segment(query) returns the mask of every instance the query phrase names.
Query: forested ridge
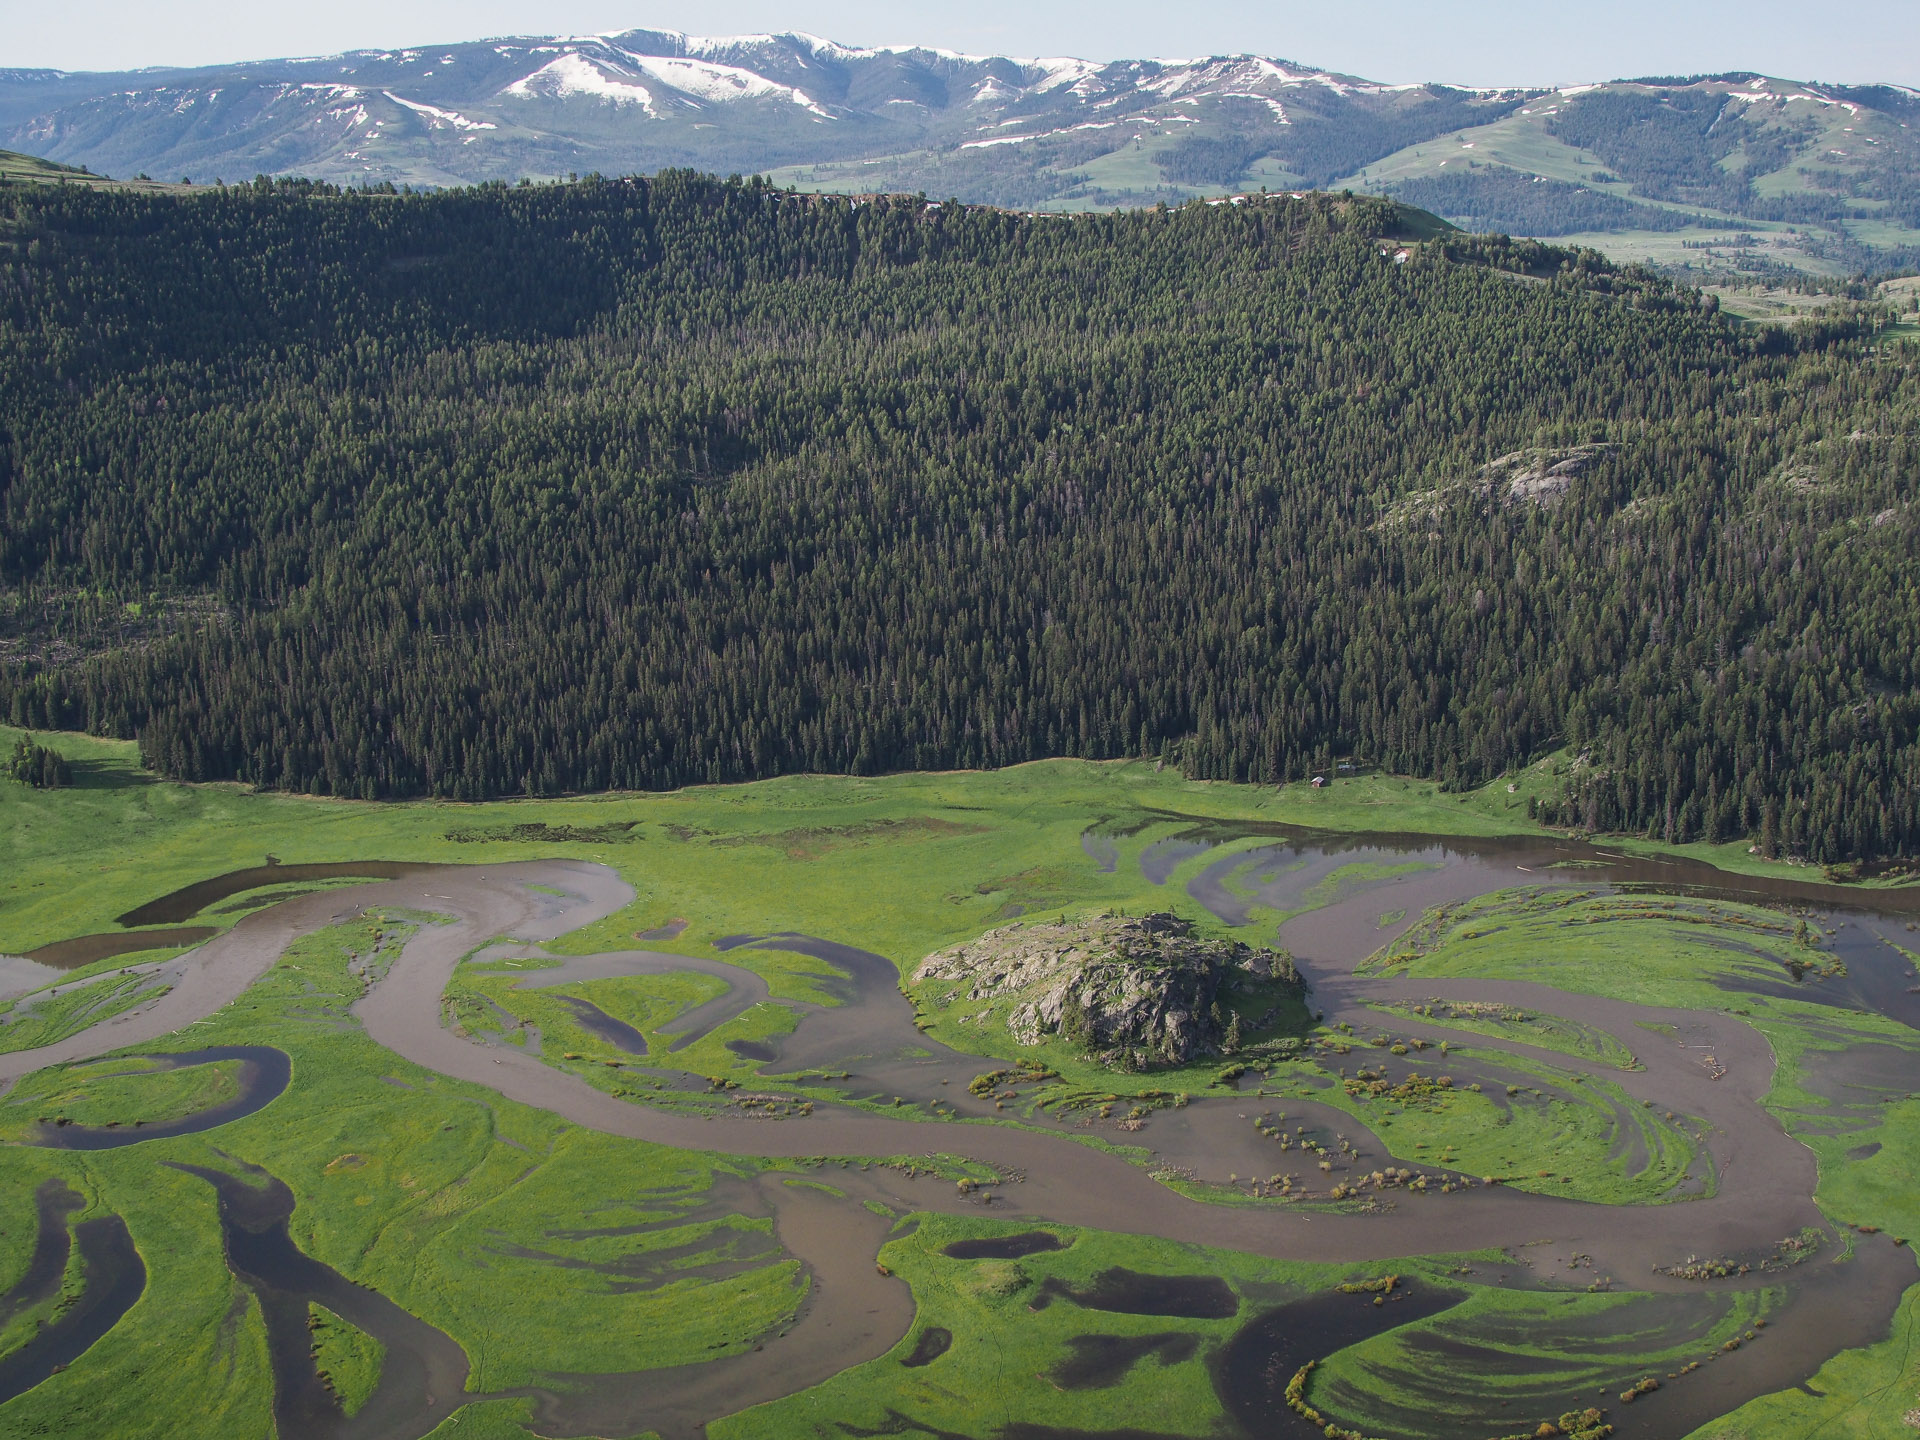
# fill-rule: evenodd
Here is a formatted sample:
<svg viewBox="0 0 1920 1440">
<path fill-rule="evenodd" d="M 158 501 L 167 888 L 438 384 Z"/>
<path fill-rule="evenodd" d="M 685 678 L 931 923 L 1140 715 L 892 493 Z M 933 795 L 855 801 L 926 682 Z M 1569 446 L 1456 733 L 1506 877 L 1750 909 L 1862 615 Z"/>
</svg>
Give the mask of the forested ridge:
<svg viewBox="0 0 1920 1440">
<path fill-rule="evenodd" d="M 1620 229 L 1670 231 L 1684 228 L 1697 218 L 1682 211 L 1665 209 L 1563 181 L 1524 174 L 1503 166 L 1413 177 L 1393 184 L 1391 192 L 1397 199 L 1455 220 L 1468 230 L 1513 233 L 1541 238 Z"/>
<path fill-rule="evenodd" d="M 852 203 L 676 173 L 638 180 L 383 197 L 267 183 L 181 198 L 20 186 L 0 190 L 0 712 L 17 724 L 135 735 L 161 773 L 365 797 L 650 788 L 780 773 L 1001 765 L 1046 755 L 1165 755 L 1196 776 L 1274 782 L 1347 758 L 1468 785 L 1565 746 L 1576 758 L 1550 819 L 1682 839 L 1746 835 L 1826 861 L 1920 847 L 1920 546 L 1915 545 L 1916 361 L 1866 314 L 1789 332 L 1739 327 L 1689 291 L 1579 252 L 1449 234 L 1403 245 L 1407 215 L 1385 202 L 1323 196 L 1061 219 L 894 198 Z"/>
</svg>

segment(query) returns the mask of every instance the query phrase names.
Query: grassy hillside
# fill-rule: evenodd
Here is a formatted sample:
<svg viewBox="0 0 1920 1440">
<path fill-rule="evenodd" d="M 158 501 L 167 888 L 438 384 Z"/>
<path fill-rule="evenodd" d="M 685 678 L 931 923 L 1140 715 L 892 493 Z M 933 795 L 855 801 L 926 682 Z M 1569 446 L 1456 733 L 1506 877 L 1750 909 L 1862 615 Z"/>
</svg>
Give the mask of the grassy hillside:
<svg viewBox="0 0 1920 1440">
<path fill-rule="evenodd" d="M 191 190 L 190 186 L 167 184 L 146 179 L 118 180 L 92 173 L 85 168 L 66 165 L 19 152 L 0 149 L 0 183 L 15 184 L 67 185 L 104 190 L 123 190 L 146 193 L 177 193 Z"/>
</svg>

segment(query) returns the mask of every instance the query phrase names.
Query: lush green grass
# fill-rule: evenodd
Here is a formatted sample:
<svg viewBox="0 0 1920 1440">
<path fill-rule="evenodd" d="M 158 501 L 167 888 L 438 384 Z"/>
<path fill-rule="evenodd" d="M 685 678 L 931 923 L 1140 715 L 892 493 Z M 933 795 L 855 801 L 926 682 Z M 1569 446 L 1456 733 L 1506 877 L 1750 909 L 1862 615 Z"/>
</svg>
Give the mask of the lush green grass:
<svg viewBox="0 0 1920 1440">
<path fill-rule="evenodd" d="M 1718 978 L 1784 979 L 1794 966 L 1815 974 L 1835 963 L 1816 935 L 1777 913 L 1746 905 L 1647 895 L 1611 895 L 1574 888 L 1529 887 L 1487 895 L 1428 915 L 1367 963 L 1376 972 L 1419 977 L 1518 979 L 1645 1004 L 1725 1009 L 1729 992 L 1713 983 Z"/>
<path fill-rule="evenodd" d="M 931 1430 L 985 1436 L 1012 1422 L 1105 1432 L 1121 1417 L 1149 1417 L 1155 1434 L 1206 1436 L 1230 1430 L 1208 1368 L 1219 1346 L 1255 1313 L 1344 1284 L 1378 1280 L 1383 1268 L 1269 1260 L 1172 1242 L 1047 1226 L 1067 1247 L 1017 1260 L 955 1260 L 941 1252 L 952 1241 L 1030 1228 L 965 1217 L 927 1216 L 882 1249 L 881 1261 L 912 1285 L 918 1310 L 914 1327 L 890 1353 L 806 1392 L 754 1408 L 710 1427 L 715 1440 L 768 1440 L 830 1432 L 841 1423 L 880 1433 L 903 1416 Z M 1668 1298 L 1496 1285 L 1482 1267 L 1502 1257 L 1409 1261 L 1393 1267 L 1415 1283 L 1437 1281 L 1463 1298 L 1460 1309 L 1339 1353 L 1315 1375 L 1311 1399 L 1348 1425 L 1390 1415 L 1398 1434 L 1421 1434 L 1415 1407 L 1483 1420 L 1505 1399 L 1530 1432 L 1541 1418 L 1602 1401 L 1597 1394 L 1700 1358 L 1765 1314 L 1766 1294 Z M 1081 1289 L 1110 1266 L 1150 1275 L 1218 1276 L 1242 1297 L 1233 1319 L 1201 1320 L 1084 1309 L 1063 1298 L 1036 1310 L 1036 1301 L 1052 1287 Z M 1089 1334 L 1120 1337 L 1191 1335 L 1198 1342 L 1191 1358 L 1168 1364 L 1144 1357 L 1108 1386 L 1062 1389 L 1058 1367 L 1073 1355 L 1072 1339 Z M 1438 1333 L 1490 1351 L 1479 1380 L 1421 1354 Z M 951 1348 L 928 1365 L 905 1368 L 925 1331 L 936 1326 L 952 1334 Z M 1542 1364 L 1534 1377 L 1501 1376 L 1498 1354 L 1524 1353 Z"/>
<path fill-rule="evenodd" d="M 346 1321 L 324 1306 L 309 1304 L 309 1327 L 313 1337 L 313 1352 L 317 1371 L 341 1403 L 343 1411 L 350 1417 L 358 1413 L 377 1386 L 385 1356 L 385 1348 L 380 1341 Z"/>
<path fill-rule="evenodd" d="M 1697 1138 L 1683 1118 L 1650 1111 L 1614 1085 L 1501 1052 L 1453 1051 L 1462 1062 L 1487 1061 L 1519 1076 L 1496 1096 L 1464 1084 L 1445 1088 L 1418 1082 L 1391 1052 L 1368 1046 L 1345 1051 L 1343 1041 L 1321 1045 L 1316 1063 L 1297 1062 L 1273 1069 L 1262 1093 L 1329 1104 L 1348 1111 L 1376 1132 L 1400 1157 L 1538 1192 L 1613 1204 L 1648 1204 L 1712 1190 L 1710 1177 L 1678 1191 L 1698 1155 Z M 1636 1166 L 1631 1151 L 1612 1157 L 1624 1127 L 1637 1136 L 1644 1154 Z M 1340 1087 L 1329 1091 L 1306 1082 L 1315 1070 L 1342 1076 Z"/>
<path fill-rule="evenodd" d="M 857 942 L 908 965 L 940 946 L 977 934 L 1019 907 L 1108 906 L 1175 909 L 1210 925 L 1178 882 L 1153 887 L 1139 875 L 1138 851 L 1182 827 L 1179 817 L 1278 823 L 1343 831 L 1462 835 L 1546 833 L 1527 819 L 1527 801 L 1556 785 L 1553 757 L 1476 791 L 1450 795 L 1431 782 L 1373 775 L 1273 788 L 1189 781 L 1144 762 L 1045 761 L 1001 771 L 859 777 L 801 776 L 737 786 L 472 805 L 432 802 L 384 804 L 253 793 L 232 785 L 188 786 L 154 780 L 139 770 L 133 745 L 79 735 L 39 735 L 75 762 L 76 788 L 62 792 L 0 784 L 0 948 L 15 953 L 79 934 L 115 929 L 114 916 L 175 888 L 274 856 L 287 863 L 379 859 L 473 862 L 566 856 L 608 863 L 637 887 L 634 907 L 568 939 L 569 951 L 631 946 L 633 933 L 678 917 L 690 921 L 685 944 L 720 934 L 786 928 Z M 1675 850 L 1745 873 L 1794 873 L 1735 843 Z M 804 984 L 815 963 L 761 950 L 749 959 L 796 997 L 816 998 Z M 1103 874 L 1079 848 L 1088 827 L 1138 831 L 1123 842 L 1115 872 Z M 196 923 L 231 925 L 238 912 L 222 904 Z M 1660 847 L 1620 842 L 1624 849 L 1662 853 Z M 0 747 L 19 733 L 0 727 Z"/>
<path fill-rule="evenodd" d="M 889 1355 L 843 1373 L 811 1390 L 743 1412 L 708 1428 L 714 1440 L 778 1440 L 833 1431 L 837 1423 L 879 1428 L 896 1412 L 941 1429 L 982 1437 L 1011 1422 L 1108 1430 L 1119 1416 L 1151 1416 L 1158 1433 L 1200 1436 L 1222 1429 L 1224 1417 L 1202 1355 L 1230 1335 L 1240 1320 L 1198 1320 L 1092 1311 L 1061 1299 L 1038 1311 L 1030 1307 L 1049 1279 L 1082 1288 L 1104 1269 L 1117 1266 L 1148 1274 L 1220 1276 L 1243 1294 L 1257 1286 L 1268 1297 L 1280 1286 L 1303 1294 L 1361 1274 L 1329 1267 L 1268 1260 L 1171 1242 L 1044 1226 L 1070 1242 L 1065 1249 L 1016 1260 L 954 1260 L 940 1252 L 951 1241 L 1029 1229 L 965 1217 L 930 1215 L 882 1249 L 881 1262 L 912 1285 L 918 1311 L 914 1328 Z M 1180 1333 L 1199 1337 L 1197 1357 L 1169 1366 L 1145 1358 L 1112 1386 L 1072 1391 L 1060 1389 L 1047 1373 L 1070 1355 L 1069 1338 L 1090 1332 L 1128 1336 Z M 903 1368 L 926 1327 L 950 1330 L 953 1340 L 948 1352 L 924 1367 Z"/>
<path fill-rule="evenodd" d="M 0 1147 L 0 1190 L 27 1195 L 49 1174 L 62 1176 L 91 1203 L 75 1220 L 110 1211 L 124 1215 L 147 1270 L 147 1290 L 122 1320 L 68 1369 L 0 1407 L 0 1432 L 56 1436 L 141 1437 L 184 1433 L 254 1435 L 270 1434 L 272 1389 L 264 1328 L 247 1289 L 229 1275 L 223 1258 L 213 1192 L 205 1183 L 159 1165 L 138 1150 L 90 1155 Z M 29 1336 L 13 1326 L 0 1340 L 9 1350 Z"/>
<path fill-rule="evenodd" d="M 153 1124 L 176 1120 L 237 1098 L 239 1061 L 224 1061 L 169 1070 L 139 1059 L 110 1059 L 33 1073 L 16 1085 L 0 1104 L 0 1137 L 16 1141 L 31 1137 L 41 1121 L 95 1126 Z"/>
<path fill-rule="evenodd" d="M 1437 1422 L 1453 1427 L 1486 1422 L 1497 1413 L 1508 1433 L 1531 1433 L 1539 1422 L 1588 1404 L 1620 1414 L 1618 1393 L 1644 1376 L 1679 1384 L 1706 1384 L 1681 1368 L 1713 1357 L 1725 1341 L 1751 1336 L 1780 1297 L 1768 1291 L 1710 1292 L 1676 1295 L 1570 1293 L 1487 1286 L 1475 1289 L 1444 1317 L 1417 1323 L 1340 1351 L 1315 1371 L 1312 1401 L 1369 1433 L 1428 1434 Z M 1584 1271 L 1564 1277 L 1577 1284 Z"/>
<path fill-rule="evenodd" d="M 1567 898 L 1513 890 L 1431 916 L 1379 959 L 1411 974 L 1526 979 L 1648 1004 L 1736 1011 L 1763 1031 L 1779 1062 L 1766 1104 L 1819 1159 L 1818 1202 L 1833 1219 L 1906 1237 L 1920 1237 L 1920 1204 L 1910 1179 L 1920 1165 L 1920 1100 L 1832 1083 L 1847 1051 L 1860 1044 L 1915 1049 L 1914 1032 L 1884 1017 L 1771 996 L 1730 993 L 1712 982 L 1746 973 L 1778 981 L 1790 962 L 1817 971 L 1833 962 L 1819 935 L 1774 912 L 1749 907 L 1647 896 Z M 1809 1383 L 1824 1399 L 1793 1389 L 1763 1398 L 1697 1432 L 1701 1440 L 1755 1440 L 1759 1437 L 1892 1436 L 1912 1432 L 1904 1417 L 1920 1399 L 1920 1286 L 1909 1291 L 1887 1342 L 1837 1356 Z M 1752 948 L 1753 956 L 1714 945 L 1715 940 Z"/>
<path fill-rule="evenodd" d="M 8 1289 L 22 1281 L 35 1249 L 39 1229 L 33 1191 L 4 1192 L 6 1204 L 0 1216 L 0 1285 Z M 0 1325 L 0 1355 L 7 1354 L 34 1337 L 43 1326 L 53 1320 L 83 1291 L 85 1272 L 77 1246 L 71 1246 L 59 1289 L 43 1301 L 19 1308 Z"/>
<path fill-rule="evenodd" d="M 1384 1014 L 1416 1020 L 1425 1025 L 1493 1037 L 1632 1070 L 1642 1067 L 1634 1055 L 1607 1031 L 1559 1016 L 1495 1003 L 1443 1002 L 1418 1004 L 1410 1002 L 1375 1006 Z"/>
<path fill-rule="evenodd" d="M 724 992 L 724 982 L 696 972 L 612 978 L 523 991 L 514 984 L 539 962 L 516 967 L 470 964 L 459 969 L 449 990 L 447 1014 L 464 1033 L 512 1044 L 526 1044 L 529 1030 L 538 1034 L 543 1061 L 571 1072 L 609 1094 L 682 1108 L 723 1109 L 731 1100 L 725 1085 L 756 1085 L 755 1093 L 765 1093 L 755 1074 L 759 1063 L 724 1048 L 729 1040 L 765 1040 L 792 1030 L 796 1016 L 786 1007 L 768 1002 L 752 1007 L 678 1052 L 670 1049 L 676 1037 L 659 1033 L 678 1016 Z M 582 999 L 642 1033 L 649 1047 L 645 1057 L 630 1055 L 588 1028 L 564 1002 L 566 997 Z M 840 1100 L 841 1092 L 815 1087 L 782 1086 L 782 1094 Z M 708 1094 L 691 1094 L 675 1085 L 677 1077 L 700 1076 L 716 1087 Z"/>
<path fill-rule="evenodd" d="M 598 1135 L 409 1066 L 370 1044 L 343 1015 L 360 984 L 344 968 L 384 921 L 375 917 L 308 938 L 237 1004 L 174 1044 L 274 1043 L 294 1055 L 294 1086 L 268 1109 L 209 1134 L 84 1155 L 0 1145 L 0 1283 L 18 1273 L 33 1242 L 32 1188 L 61 1174 L 100 1212 L 124 1214 L 149 1265 L 149 1292 L 123 1322 L 70 1370 L 0 1410 L 0 1429 L 63 1434 L 264 1433 L 270 1388 L 258 1315 L 225 1269 L 209 1186 L 154 1162 L 233 1157 L 267 1167 L 299 1197 L 291 1231 L 302 1248 L 452 1334 L 472 1357 L 475 1390 L 527 1385 L 546 1372 L 636 1369 L 737 1351 L 792 1314 L 803 1284 L 760 1222 L 719 1211 L 687 1217 L 715 1182 L 750 1166 Z M 1466 795 L 1380 775 L 1277 790 L 1191 783 L 1146 764 L 1043 763 L 991 774 L 813 777 L 678 792 L 480 805 L 347 803 L 156 783 L 138 775 L 128 746 L 59 735 L 82 783 L 62 794 L 0 785 L 0 947 L 20 949 L 92 930 L 164 891 L 275 855 L 286 862 L 412 857 L 462 862 L 565 856 L 609 863 L 636 887 L 634 905 L 560 944 L 567 953 L 636 946 L 701 955 L 720 934 L 791 929 L 867 946 L 910 970 L 924 955 L 1026 912 L 1171 909 L 1223 934 L 1185 891 L 1197 869 L 1263 841 L 1251 835 L 1187 859 L 1163 887 L 1143 879 L 1141 852 L 1201 819 L 1439 835 L 1534 833 L 1525 805 L 1554 783 L 1553 759 Z M 914 1286 L 920 1321 L 954 1330 L 954 1351 L 920 1370 L 889 1357 L 716 1427 L 716 1436 L 787 1435 L 829 1418 L 879 1425 L 888 1406 L 973 1435 L 1004 1419 L 1108 1427 L 1117 1413 L 1151 1414 L 1201 1434 L 1220 1417 L 1203 1360 L 1139 1363 L 1112 1388 L 1063 1392 L 1046 1378 L 1073 1334 L 1193 1332 L 1215 1345 L 1235 1324 L 1026 1307 L 1048 1275 L 1081 1284 L 1105 1266 L 1222 1275 L 1264 1303 L 1353 1275 L 1124 1237 L 1080 1234 L 1070 1250 L 992 1268 L 939 1255 L 940 1243 L 986 1223 L 924 1216 L 883 1258 Z M 1842 1043 L 1810 1024 L 1812 1007 L 1726 994 L 1714 977 L 1830 963 L 1829 953 L 1774 912 L 1705 902 L 1512 891 L 1427 918 L 1380 958 L 1400 974 L 1515 977 L 1651 1003 L 1743 1008 L 1783 1057 L 1772 1103 L 1822 1158 L 1821 1202 L 1842 1218 L 1920 1236 L 1906 1178 L 1920 1162 L 1920 1102 L 1882 1107 L 1843 1133 L 1820 1133 L 1830 1103 L 1797 1085 L 1812 1052 Z M 1469 1046 L 1458 1053 L 1534 1074 L 1506 1108 L 1461 1086 L 1447 1095 L 1312 1091 L 1377 1125 L 1401 1155 L 1558 1194 L 1641 1203 L 1665 1195 L 1695 1154 L 1686 1125 L 1630 1103 L 1608 1083 Z M 792 1020 L 781 1006 L 755 1008 L 687 1050 L 668 1054 L 662 1026 L 717 993 L 717 981 L 691 973 L 520 991 L 523 964 L 467 964 L 448 998 L 456 1022 L 514 1044 L 514 1018 L 539 1027 L 546 1057 L 617 1093 L 656 1096 L 647 1068 L 739 1077 L 749 1068 L 723 1042 L 779 1034 Z M 99 1063 L 27 1080 L 0 1107 L 17 1128 L 50 1111 L 86 1123 L 159 1117 L 211 1103 L 219 1066 L 145 1075 Z M 1166 1104 L 1208 1090 L 1221 1064 L 1120 1077 L 1056 1046 L 1030 1051 L 965 1028 L 949 1038 L 1007 1059 L 1043 1058 L 1057 1078 L 1011 1079 L 1010 1118 L 1036 1104 Z M 1531 1015 L 1454 1018 L 1457 1027 L 1619 1064 L 1626 1052 L 1582 1026 Z M 818 1000 L 819 962 L 778 951 L 731 952 L 766 975 L 776 997 Z M 440 1435 L 489 1440 L 521 1434 L 526 1402 L 506 1399 L 463 1410 Z M 1327 1368 L 1314 1393 L 1341 1415 L 1362 1366 L 1397 1374 L 1408 1352 L 1379 1347 Z M 591 1036 L 562 1001 L 587 999 L 649 1038 L 643 1066 Z M 1335 1075 L 1385 1063 L 1397 1083 L 1405 1068 L 1387 1047 L 1327 1035 L 1312 1063 Z M 685 1246 L 691 1268 L 627 1289 L 612 1265 Z M 1322 904 L 1404 869 L 1348 866 L 1305 894 L 1301 905 Z M 325 1340 L 342 1394 L 377 1374 L 345 1335 Z M 1638 1176 L 1606 1158 L 1619 1123 L 1640 1126 L 1652 1161 Z M 1276 1049 L 1248 1057 L 1269 1067 L 1269 1114 L 1306 1063 Z M 1733 844 L 1687 852 L 1757 874 L 1781 870 Z M 1547 1300 L 1474 1292 L 1489 1325 Z M 1600 1362 L 1570 1350 L 1559 1375 L 1581 1391 Z M 1845 1361 L 1860 1387 L 1892 1363 L 1876 1349 Z M 1088 829 L 1114 837 L 1111 871 L 1081 849 Z M 1905 1044 L 1899 1027 L 1848 1016 L 1858 1034 Z M 633 938 L 673 918 L 690 922 L 673 942 Z M 1884 1147 L 1868 1160 L 1844 1159 L 1866 1139 Z M 1652 1343 L 1623 1368 L 1664 1362 Z M 922 1008 L 931 1033 L 947 1038 L 940 1011 Z M 230 924 L 240 908 L 224 902 L 207 922 Z M 158 1396 L 141 1376 L 177 1376 Z M 1709 942 L 1751 944 L 1753 958 Z"/>
<path fill-rule="evenodd" d="M 0 1052 L 29 1049 L 51 1044 L 78 1031 L 166 993 L 167 986 L 140 975 L 128 975 L 116 968 L 84 984 L 65 978 L 58 985 L 0 1004 L 0 1013 L 8 1021 L 0 1029 Z M 170 950 L 153 953 L 168 958 L 180 951 Z M 117 957 L 115 965 L 124 965 L 127 957 Z"/>
</svg>

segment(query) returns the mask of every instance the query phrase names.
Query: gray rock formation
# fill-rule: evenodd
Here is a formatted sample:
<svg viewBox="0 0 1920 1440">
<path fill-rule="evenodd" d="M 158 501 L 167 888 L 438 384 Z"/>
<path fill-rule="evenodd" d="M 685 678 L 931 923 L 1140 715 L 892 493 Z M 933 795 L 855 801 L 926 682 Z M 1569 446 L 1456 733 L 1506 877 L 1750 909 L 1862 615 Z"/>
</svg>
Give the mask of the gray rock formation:
<svg viewBox="0 0 1920 1440">
<path fill-rule="evenodd" d="M 1235 1049 L 1241 1030 L 1255 1031 L 1300 980 L 1290 956 L 1236 941 L 1203 939 L 1180 916 L 1159 913 L 1137 918 L 1097 917 L 1057 924 L 1013 924 L 929 957 L 915 970 L 915 984 L 945 984 L 944 1005 L 962 1001 L 1004 1014 L 1007 1028 L 1017 1042 L 1030 1046 L 1056 1036 L 1077 1043 L 1104 1062 L 1124 1069 L 1177 1064 Z M 1250 1026 L 1237 1021 L 1234 1000 L 1253 1013 Z"/>
</svg>

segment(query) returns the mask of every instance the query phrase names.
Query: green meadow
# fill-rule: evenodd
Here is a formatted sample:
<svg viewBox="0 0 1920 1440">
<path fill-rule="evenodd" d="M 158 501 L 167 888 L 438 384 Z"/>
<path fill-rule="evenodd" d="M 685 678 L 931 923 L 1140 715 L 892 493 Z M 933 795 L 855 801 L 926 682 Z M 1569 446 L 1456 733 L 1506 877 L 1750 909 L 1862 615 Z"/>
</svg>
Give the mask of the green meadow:
<svg viewBox="0 0 1920 1440">
<path fill-rule="evenodd" d="M 17 1142 L 33 1139 L 41 1124 L 97 1126 L 155 1124 L 181 1119 L 239 1098 L 238 1061 L 226 1061 L 168 1070 L 141 1058 L 111 1058 L 100 1061 L 39 1071 L 22 1079 L 0 1102 L 0 1137 Z"/>
<path fill-rule="evenodd" d="M 318 1303 L 309 1305 L 309 1323 L 317 1372 L 340 1401 L 344 1413 L 350 1418 L 363 1407 L 377 1385 L 386 1350 L 380 1341 L 346 1321 Z"/>
<path fill-rule="evenodd" d="M 1685 1118 L 1651 1112 L 1614 1085 L 1509 1054 L 1465 1048 L 1450 1052 L 1458 1062 L 1490 1061 L 1515 1078 L 1490 1095 L 1476 1082 L 1440 1089 L 1402 1079 L 1379 1052 L 1358 1051 L 1338 1071 L 1344 1082 L 1332 1091 L 1304 1082 L 1301 1065 L 1275 1071 L 1268 1079 L 1273 1093 L 1335 1105 L 1359 1118 L 1401 1156 L 1523 1189 L 1603 1203 L 1645 1205 L 1714 1192 L 1710 1174 L 1688 1184 L 1699 1154 L 1697 1132 L 1689 1131 Z M 1338 1047 L 1316 1067 L 1324 1073 L 1336 1065 Z M 1638 1145 L 1620 1153 L 1622 1135 Z"/>
<path fill-rule="evenodd" d="M 1416 978 L 1479 978 L 1524 980 L 1640 1004 L 1717 1010 L 1727 1008 L 1728 994 L 1715 979 L 1775 979 L 1794 973 L 1817 976 L 1835 963 L 1807 923 L 1756 906 L 1645 894 L 1613 895 L 1571 886 L 1521 888 L 1494 893 L 1428 914 L 1368 961 L 1369 972 Z"/>
<path fill-rule="evenodd" d="M 698 936 L 783 928 L 844 938 L 907 963 L 1018 914 L 1079 905 L 1177 909 L 1206 924 L 1178 885 L 1152 886 L 1139 875 L 1138 852 L 1188 821 L 1235 820 L 1338 831 L 1462 835 L 1545 833 L 1527 819 L 1527 800 L 1554 784 L 1550 761 L 1472 792 L 1449 794 L 1430 782 L 1375 775 L 1275 788 L 1189 781 L 1150 762 L 1043 761 L 995 772 L 916 773 L 881 777 L 797 776 L 745 785 L 481 804 L 360 802 L 254 792 L 229 784 L 190 786 L 156 780 L 141 770 L 132 743 L 40 734 L 74 763 L 76 786 L 59 792 L 0 785 L 0 951 L 22 952 L 75 935 L 115 930 L 114 917 L 185 884 L 274 858 L 287 863 L 376 859 L 468 863 L 567 856 L 611 865 L 637 887 L 633 909 L 567 939 L 566 950 L 597 950 L 678 917 Z M 1732 844 L 1673 848 L 1732 870 L 1793 875 L 1793 870 Z M 1080 850 L 1088 827 L 1115 831 L 1119 863 L 1104 873 Z M 195 923 L 230 926 L 239 912 L 218 906 Z M 20 733 L 0 726 L 0 748 Z"/>
<path fill-rule="evenodd" d="M 1729 1342 L 1752 1343 L 1781 1296 L 1768 1290 L 1687 1294 L 1572 1293 L 1556 1288 L 1521 1290 L 1485 1286 L 1471 1291 L 1456 1309 L 1339 1351 L 1314 1374 L 1316 1404 L 1367 1427 L 1368 1433 L 1422 1434 L 1438 1421 L 1460 1428 L 1492 1414 L 1512 1417 L 1511 1430 L 1532 1434 L 1536 1419 L 1591 1405 L 1619 1415 L 1619 1392 L 1648 1376 L 1668 1384 L 1707 1383 L 1692 1372 Z"/>
</svg>

